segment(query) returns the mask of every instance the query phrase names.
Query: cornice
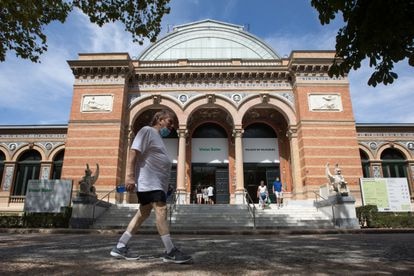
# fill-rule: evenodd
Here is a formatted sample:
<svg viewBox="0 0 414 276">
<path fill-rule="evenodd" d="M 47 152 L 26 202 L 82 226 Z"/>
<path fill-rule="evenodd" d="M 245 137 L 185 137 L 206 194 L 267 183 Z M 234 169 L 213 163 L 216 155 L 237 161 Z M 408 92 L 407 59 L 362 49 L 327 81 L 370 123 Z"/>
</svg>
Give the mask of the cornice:
<svg viewBox="0 0 414 276">
<path fill-rule="evenodd" d="M 144 70 L 146 71 L 136 70 L 133 79 L 133 81 L 141 83 L 149 83 L 170 82 L 174 83 L 181 82 L 215 82 L 244 81 L 248 82 L 265 81 L 289 81 L 290 77 L 290 73 L 285 70 L 245 70 L 247 69 L 239 70 L 190 70 L 168 71 L 152 71 Z"/>
<path fill-rule="evenodd" d="M 126 78 L 133 70 L 133 66 L 131 60 L 69 60 L 68 63 L 76 79 L 83 78 L 92 78 L 99 77 L 116 78 L 121 77 Z"/>
</svg>

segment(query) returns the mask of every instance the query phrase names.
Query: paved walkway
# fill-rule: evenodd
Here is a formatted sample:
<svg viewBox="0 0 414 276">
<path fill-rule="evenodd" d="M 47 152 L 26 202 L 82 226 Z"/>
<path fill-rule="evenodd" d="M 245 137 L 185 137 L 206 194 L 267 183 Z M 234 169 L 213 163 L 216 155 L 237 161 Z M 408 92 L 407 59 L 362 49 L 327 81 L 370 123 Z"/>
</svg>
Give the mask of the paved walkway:
<svg viewBox="0 0 414 276">
<path fill-rule="evenodd" d="M 414 275 L 414 233 L 358 234 L 270 235 L 173 235 L 174 243 L 185 252 L 192 255 L 195 261 L 191 264 L 180 265 L 163 263 L 158 257 L 162 252 L 161 241 L 157 235 L 146 235 L 134 236 L 130 244 L 132 248 L 147 256 L 146 260 L 134 261 L 117 260 L 110 257 L 109 252 L 119 237 L 118 233 L 101 234 L 95 233 L 82 234 L 78 232 L 62 234 L 50 233 L 29 233 L 19 234 L 11 232 L 1 232 L 0 237 L 0 275 L 140 275 L 304 275 L 356 275 L 360 274 L 393 275 Z"/>
</svg>

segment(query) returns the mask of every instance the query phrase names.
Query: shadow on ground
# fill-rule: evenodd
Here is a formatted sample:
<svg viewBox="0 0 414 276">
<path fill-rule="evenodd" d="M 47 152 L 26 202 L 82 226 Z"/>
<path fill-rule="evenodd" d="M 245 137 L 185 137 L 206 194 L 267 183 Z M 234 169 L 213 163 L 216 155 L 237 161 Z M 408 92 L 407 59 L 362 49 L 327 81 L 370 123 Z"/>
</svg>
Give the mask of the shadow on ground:
<svg viewBox="0 0 414 276">
<path fill-rule="evenodd" d="M 184 252 L 192 255 L 195 261 L 191 264 L 180 265 L 164 263 L 158 258 L 163 251 L 161 242 L 158 236 L 150 235 L 134 236 L 130 244 L 131 248 L 143 255 L 154 257 L 138 261 L 129 261 L 113 259 L 108 254 L 117 240 L 118 235 L 90 234 L 0 234 L 0 275 L 112 275 L 120 273 L 124 275 L 262 275 L 289 274 L 314 274 L 323 275 L 366 274 L 389 275 L 414 273 L 414 234 L 360 234 L 328 235 L 284 236 L 267 235 L 255 236 L 225 235 L 205 236 L 177 235 L 173 237 L 175 242 Z"/>
</svg>

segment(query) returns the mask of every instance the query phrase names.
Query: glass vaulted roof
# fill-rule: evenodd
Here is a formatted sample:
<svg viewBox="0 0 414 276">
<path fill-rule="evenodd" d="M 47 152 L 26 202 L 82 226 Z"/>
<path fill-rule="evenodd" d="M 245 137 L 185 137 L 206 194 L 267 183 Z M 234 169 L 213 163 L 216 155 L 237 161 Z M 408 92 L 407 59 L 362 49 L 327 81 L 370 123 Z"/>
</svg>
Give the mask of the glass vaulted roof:
<svg viewBox="0 0 414 276">
<path fill-rule="evenodd" d="M 205 20 L 174 27 L 173 31 L 157 42 L 146 49 L 139 58 L 139 60 L 146 61 L 156 61 L 167 60 L 188 59 L 192 60 L 215 59 L 280 59 L 276 52 L 258 38 L 247 32 L 241 26 L 210 20 Z"/>
</svg>

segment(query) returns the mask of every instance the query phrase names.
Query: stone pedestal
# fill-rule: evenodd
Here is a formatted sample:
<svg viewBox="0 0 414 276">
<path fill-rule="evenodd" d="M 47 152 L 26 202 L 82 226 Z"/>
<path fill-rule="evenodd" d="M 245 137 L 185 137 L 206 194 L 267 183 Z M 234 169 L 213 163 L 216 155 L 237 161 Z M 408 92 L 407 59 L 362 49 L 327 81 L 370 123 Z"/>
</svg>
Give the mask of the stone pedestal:
<svg viewBox="0 0 414 276">
<path fill-rule="evenodd" d="M 187 204 L 187 193 L 184 191 L 177 191 L 176 194 L 177 199 L 176 200 L 176 204 L 178 205 L 182 205 Z"/>
<path fill-rule="evenodd" d="M 238 204 L 246 204 L 245 196 L 245 192 L 243 191 L 240 192 L 236 191 L 235 194 L 235 202 L 233 203 Z"/>
<path fill-rule="evenodd" d="M 111 206 L 111 204 L 107 202 L 99 200 L 95 197 L 91 196 L 79 196 L 74 198 L 72 202 L 72 215 L 70 221 L 70 228 L 89 228 L 93 223 L 96 218 L 97 218 Z"/>
<path fill-rule="evenodd" d="M 351 196 L 331 195 L 326 200 L 315 202 L 315 206 L 321 211 L 331 217 L 336 227 L 346 229 L 359 229 L 360 227 L 359 222 L 356 216 L 355 203 L 355 199 Z"/>
</svg>

